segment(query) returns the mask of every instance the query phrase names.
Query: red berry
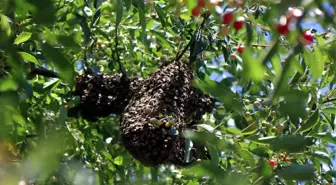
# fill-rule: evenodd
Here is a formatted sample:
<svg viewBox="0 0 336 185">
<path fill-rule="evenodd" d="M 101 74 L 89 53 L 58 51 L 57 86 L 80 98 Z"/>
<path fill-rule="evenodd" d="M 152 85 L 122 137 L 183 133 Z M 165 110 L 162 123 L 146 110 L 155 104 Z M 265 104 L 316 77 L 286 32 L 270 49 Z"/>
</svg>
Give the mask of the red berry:
<svg viewBox="0 0 336 185">
<path fill-rule="evenodd" d="M 205 5 L 205 0 L 198 0 L 197 6 L 200 7 L 204 7 Z"/>
<path fill-rule="evenodd" d="M 205 14 L 205 15 L 210 16 L 211 15 L 211 11 L 208 9 L 206 9 Z"/>
<path fill-rule="evenodd" d="M 289 26 L 287 24 L 283 25 L 284 24 L 278 24 L 277 27 L 277 32 L 281 35 L 287 35 L 289 32 Z"/>
<path fill-rule="evenodd" d="M 227 12 L 223 15 L 222 20 L 223 18 L 223 23 L 226 24 L 230 24 L 231 23 L 233 19 L 233 15 L 231 11 L 228 12 Z"/>
<path fill-rule="evenodd" d="M 237 19 L 233 24 L 233 25 L 236 31 L 237 29 L 237 31 L 243 28 L 244 26 L 245 18 L 243 17 L 238 17 Z"/>
<path fill-rule="evenodd" d="M 289 15 L 292 17 L 296 18 L 300 18 L 303 14 L 302 10 L 301 10 L 297 8 L 289 8 Z"/>
<path fill-rule="evenodd" d="M 201 8 L 197 6 L 196 7 L 192 9 L 192 15 L 195 17 L 197 17 L 201 15 Z"/>
<path fill-rule="evenodd" d="M 98 40 L 97 43 L 98 47 L 101 48 L 103 44 L 104 43 L 100 40 Z"/>
<path fill-rule="evenodd" d="M 277 115 L 276 111 L 272 111 L 271 114 L 272 116 L 276 116 Z"/>
<path fill-rule="evenodd" d="M 273 167 L 274 166 L 276 165 L 276 161 L 272 159 L 272 160 L 269 161 L 269 165 Z"/>
<path fill-rule="evenodd" d="M 280 123 L 279 126 L 280 129 L 284 129 L 285 125 L 282 123 Z"/>
<path fill-rule="evenodd" d="M 243 53 L 245 46 L 243 45 L 239 45 L 237 48 L 238 53 L 241 53 L 239 54 Z"/>
<path fill-rule="evenodd" d="M 314 36 L 312 32 L 310 31 L 305 31 L 302 36 L 302 40 L 301 40 L 305 45 L 308 44 L 308 45 L 313 43 Z"/>
<path fill-rule="evenodd" d="M 221 26 L 220 30 L 220 34 L 221 36 L 225 36 L 228 35 L 230 30 L 229 27 L 225 26 Z"/>
<path fill-rule="evenodd" d="M 230 55 L 230 59 L 234 61 L 234 59 L 235 61 L 237 57 L 235 53 L 233 53 Z"/>
<path fill-rule="evenodd" d="M 156 13 L 152 12 L 150 16 L 154 19 L 156 18 Z"/>
</svg>

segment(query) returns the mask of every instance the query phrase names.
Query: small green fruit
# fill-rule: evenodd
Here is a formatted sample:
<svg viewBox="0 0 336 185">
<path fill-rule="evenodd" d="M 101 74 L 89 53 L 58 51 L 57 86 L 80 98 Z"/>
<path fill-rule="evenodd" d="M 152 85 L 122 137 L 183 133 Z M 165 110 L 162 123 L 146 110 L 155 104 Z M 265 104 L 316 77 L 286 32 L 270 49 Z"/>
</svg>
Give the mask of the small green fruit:
<svg viewBox="0 0 336 185">
<path fill-rule="evenodd" d="M 154 125 L 159 126 L 161 126 L 163 123 L 159 120 L 155 118 L 151 118 L 150 122 Z"/>
<path fill-rule="evenodd" d="M 230 69 L 230 65 L 226 63 L 225 62 L 224 66 L 223 66 L 225 70 L 229 70 Z"/>
<path fill-rule="evenodd" d="M 276 116 L 277 112 L 276 114 L 276 111 L 272 111 L 271 114 L 272 116 Z"/>
<path fill-rule="evenodd" d="M 258 101 L 254 101 L 253 105 L 256 107 L 258 107 L 262 104 Z"/>
<path fill-rule="evenodd" d="M 166 128 L 170 128 L 175 124 L 173 123 L 168 121 L 165 125 Z"/>
</svg>

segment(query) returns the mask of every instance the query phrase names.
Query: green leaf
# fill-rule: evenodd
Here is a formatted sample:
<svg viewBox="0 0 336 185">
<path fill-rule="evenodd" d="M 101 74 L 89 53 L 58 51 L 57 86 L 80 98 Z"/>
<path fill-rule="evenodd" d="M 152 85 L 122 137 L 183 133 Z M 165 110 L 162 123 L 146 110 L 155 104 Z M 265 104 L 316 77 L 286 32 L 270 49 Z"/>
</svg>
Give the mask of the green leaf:
<svg viewBox="0 0 336 185">
<path fill-rule="evenodd" d="M 245 161 L 251 166 L 255 166 L 255 160 L 252 153 L 244 149 L 241 149 L 239 152 L 239 154 L 244 160 Z"/>
<path fill-rule="evenodd" d="M 271 60 L 274 55 L 276 54 L 278 47 L 278 46 L 280 42 L 278 38 L 273 44 L 271 48 L 267 50 L 265 55 L 263 57 L 262 55 L 261 62 L 263 65 L 266 65 L 267 62 Z M 278 69 L 278 65 L 272 67 L 275 68 L 276 71 L 280 71 Z M 273 64 L 274 66 L 274 63 Z"/>
<path fill-rule="evenodd" d="M 124 0 L 125 4 L 126 10 L 129 11 L 132 4 L 132 0 Z"/>
<path fill-rule="evenodd" d="M 251 23 L 249 22 L 247 22 L 245 23 L 246 27 L 247 40 L 247 44 L 245 44 L 249 46 L 251 43 L 253 39 L 253 31 L 251 25 Z"/>
<path fill-rule="evenodd" d="M 316 109 L 313 114 L 309 116 L 307 120 L 303 123 L 302 124 L 294 133 L 295 135 L 295 133 L 304 132 L 310 129 L 315 126 L 315 125 L 319 123 L 319 111 L 320 110 Z"/>
<path fill-rule="evenodd" d="M 96 11 L 93 17 L 92 21 L 92 25 L 90 26 L 94 27 L 99 23 L 101 16 L 101 7 L 99 7 Z"/>
<path fill-rule="evenodd" d="M 17 82 L 11 77 L 6 77 L 8 78 L 2 79 L 0 81 L 0 92 L 8 91 L 12 91 L 17 90 L 18 86 Z"/>
<path fill-rule="evenodd" d="M 257 132 L 257 131 L 259 127 L 259 125 L 257 121 L 253 121 L 249 126 L 242 130 L 241 134 L 243 135 L 247 135 L 252 134 L 256 132 Z"/>
<path fill-rule="evenodd" d="M 111 154 L 107 152 L 103 152 L 103 154 L 109 161 L 113 161 L 112 158 Z"/>
<path fill-rule="evenodd" d="M 117 157 L 112 161 L 115 163 L 115 164 L 121 166 L 123 163 L 123 156 L 119 156 Z"/>
<path fill-rule="evenodd" d="M 42 46 L 42 50 L 44 51 L 46 55 L 49 60 L 46 60 L 50 63 L 59 71 L 60 71 L 59 76 L 64 80 L 71 84 L 75 83 L 74 82 L 74 77 L 75 73 L 73 67 L 71 63 L 64 55 L 59 49 L 53 48 L 50 44 L 46 43 L 45 43 L 40 46 Z"/>
<path fill-rule="evenodd" d="M 264 147 L 258 147 L 251 150 L 252 153 L 261 157 L 263 157 L 268 158 L 269 156 L 269 154 L 270 150 L 268 148 Z"/>
<path fill-rule="evenodd" d="M 220 131 L 216 130 L 215 129 L 215 128 L 209 125 L 205 124 L 199 124 L 195 126 L 200 127 L 210 132 L 211 133 L 215 134 L 216 136 L 221 137 L 222 135 Z"/>
<path fill-rule="evenodd" d="M 336 114 L 336 108 L 332 107 L 328 107 L 323 109 L 322 108 L 322 112 L 332 114 Z"/>
<path fill-rule="evenodd" d="M 11 29 L 10 24 L 9 24 L 11 20 L 10 19 L 10 18 L 5 15 L 4 15 L 0 13 L 0 31 L 0 35 L 2 35 L 1 33 L 4 33 L 4 36 L 8 37 L 6 39 L 11 35 Z"/>
<path fill-rule="evenodd" d="M 140 23 L 142 29 L 141 33 L 142 37 L 141 38 L 143 39 L 140 39 L 144 41 L 145 37 L 146 33 L 145 35 L 146 28 L 146 24 L 145 11 L 140 9 L 139 11 Z"/>
<path fill-rule="evenodd" d="M 319 139 L 330 142 L 336 144 L 336 137 L 331 134 L 332 133 L 326 132 L 324 133 L 318 133 L 312 136 L 314 137 L 318 139 Z"/>
<path fill-rule="evenodd" d="M 322 54 L 320 50 L 317 46 L 313 46 L 314 50 L 315 62 L 311 63 L 311 69 L 313 77 L 317 78 L 321 77 L 324 69 L 324 63 L 327 59 L 327 55 Z"/>
<path fill-rule="evenodd" d="M 67 110 L 63 105 L 60 109 L 60 112 L 58 118 L 57 117 L 56 123 L 60 125 L 64 125 L 65 121 L 67 117 Z"/>
<path fill-rule="evenodd" d="M 231 127 L 227 127 L 229 128 L 226 128 L 227 132 L 231 132 L 229 133 L 240 135 L 241 131 L 240 129 Z"/>
<path fill-rule="evenodd" d="M 308 65 L 313 77 L 313 78 L 317 79 L 322 76 L 322 74 L 324 67 L 324 62 L 327 58 L 327 56 L 322 54 L 318 47 L 315 46 L 313 52 L 308 49 L 309 48 L 304 48 L 304 54 L 303 56 L 304 60 L 307 64 Z"/>
<path fill-rule="evenodd" d="M 326 172 L 326 174 L 334 178 L 336 178 L 336 170 L 330 170 Z"/>
<path fill-rule="evenodd" d="M 204 144 L 209 143 L 217 147 L 218 150 L 223 150 L 228 148 L 229 143 L 224 140 L 217 137 L 213 134 L 208 132 L 195 132 L 187 130 L 188 131 L 184 131 L 183 133 L 186 138 L 189 138 L 193 140 L 191 141 L 195 141 L 200 144 Z"/>
<path fill-rule="evenodd" d="M 35 8 L 33 10 L 32 18 L 34 22 L 35 22 L 38 24 L 44 24 L 49 25 L 53 24 L 56 20 L 56 14 L 57 10 L 55 5 L 54 7 L 54 3 L 52 0 L 48 0 L 38 1 L 34 0 L 28 2 L 32 2 L 30 3 L 34 4 Z"/>
<path fill-rule="evenodd" d="M 306 149 L 306 147 L 312 144 L 312 143 L 311 139 L 306 138 L 302 136 L 288 135 L 284 136 L 281 136 L 274 139 L 270 144 L 271 148 L 275 151 L 284 151 L 290 153 L 295 153 L 300 152 Z"/>
<path fill-rule="evenodd" d="M 261 136 L 255 135 L 249 135 L 251 136 L 247 136 L 246 139 L 250 140 L 256 143 L 265 144 L 269 144 L 273 142 L 277 137 L 278 136 L 259 137 Z"/>
<path fill-rule="evenodd" d="M 31 62 L 39 66 L 41 66 L 41 63 L 32 55 L 28 53 L 24 52 L 18 52 L 18 56 L 19 54 L 23 60 Z"/>
<path fill-rule="evenodd" d="M 312 157 L 317 159 L 319 162 L 319 163 L 323 162 L 329 165 L 332 165 L 332 162 L 330 157 L 327 153 L 319 151 L 315 151 L 312 155 Z"/>
<path fill-rule="evenodd" d="M 33 33 L 27 32 L 23 32 L 14 40 L 14 44 L 15 44 L 17 45 L 26 41 L 29 40 L 32 34 Z"/>
<path fill-rule="evenodd" d="M 165 27 L 166 25 L 166 19 L 165 21 L 166 17 L 165 15 L 167 15 L 163 12 L 162 8 L 157 5 L 153 7 L 155 8 L 155 10 L 158 14 L 158 16 L 160 20 L 162 27 Z"/>
<path fill-rule="evenodd" d="M 283 115 L 288 115 L 293 123 L 295 123 L 300 119 L 298 118 L 304 119 L 307 117 L 306 106 L 308 99 L 309 95 L 307 92 L 296 90 L 289 90 L 279 94 L 281 96 L 283 96 L 285 101 L 281 101 L 279 104 L 279 112 Z"/>
<path fill-rule="evenodd" d="M 122 2 L 124 1 L 121 0 L 117 0 L 117 8 L 116 23 L 117 27 L 120 23 L 122 19 L 123 13 L 123 6 Z"/>
<path fill-rule="evenodd" d="M 280 176 L 286 180 L 311 180 L 313 179 L 315 175 L 314 174 L 315 170 L 313 166 L 311 165 L 291 165 L 279 171 L 278 174 Z"/>
<path fill-rule="evenodd" d="M 236 111 L 240 111 L 242 108 L 242 103 L 237 100 L 237 98 L 235 98 L 233 93 L 230 88 L 226 85 L 224 80 L 223 80 L 220 82 L 212 81 L 208 75 L 204 75 L 204 80 L 197 79 L 195 80 L 196 86 L 200 88 L 203 91 L 210 94 L 215 97 L 220 101 L 229 109 L 233 109 L 233 107 Z"/>
<path fill-rule="evenodd" d="M 219 160 L 218 151 L 217 151 L 215 146 L 211 144 L 208 144 L 206 148 L 209 150 L 209 153 L 211 157 L 211 161 L 216 167 L 219 163 Z"/>
<path fill-rule="evenodd" d="M 196 6 L 196 1 L 194 0 L 187 0 L 187 5 L 189 12 L 188 10 L 189 14 L 190 17 L 191 14 L 192 9 Z"/>
<path fill-rule="evenodd" d="M 251 80 L 255 81 L 256 82 L 261 82 L 264 78 L 264 68 L 261 62 L 256 60 L 253 56 L 253 54 L 250 48 L 245 48 L 243 55 L 242 53 L 243 65 L 243 77 L 246 81 Z"/>
<path fill-rule="evenodd" d="M 49 81 L 48 81 L 43 84 L 43 89 L 45 89 L 49 87 L 54 85 L 60 81 L 59 79 L 53 79 Z"/>
<path fill-rule="evenodd" d="M 296 46 L 289 51 L 288 55 L 285 59 L 286 63 L 283 67 L 281 71 L 281 73 L 277 79 L 277 81 L 274 87 L 273 93 L 269 93 L 271 94 L 267 97 L 266 104 L 270 104 L 275 98 L 279 96 L 279 94 L 285 91 L 288 91 L 288 73 L 290 72 L 291 66 L 295 64 L 294 62 L 291 62 L 297 54 L 301 52 L 302 48 L 303 47 L 299 44 L 296 45 Z"/>
</svg>

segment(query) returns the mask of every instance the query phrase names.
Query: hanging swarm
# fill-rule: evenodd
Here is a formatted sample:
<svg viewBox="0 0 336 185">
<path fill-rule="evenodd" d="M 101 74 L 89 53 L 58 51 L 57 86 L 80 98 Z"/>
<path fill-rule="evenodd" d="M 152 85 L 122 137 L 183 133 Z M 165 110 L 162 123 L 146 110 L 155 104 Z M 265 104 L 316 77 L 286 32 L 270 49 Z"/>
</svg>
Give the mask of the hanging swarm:
<svg viewBox="0 0 336 185">
<path fill-rule="evenodd" d="M 141 87 L 142 81 L 140 78 L 128 78 L 117 76 L 108 76 L 100 74 L 84 74 L 77 77 L 76 86 L 76 90 L 73 94 L 80 97 L 80 104 L 74 108 L 69 110 L 69 115 L 73 117 L 81 116 L 85 119 L 92 121 L 96 121 L 100 117 L 105 117 L 111 114 L 121 114 L 123 110 L 126 106 L 131 98 L 133 93 L 137 91 Z"/>
<path fill-rule="evenodd" d="M 183 165 L 191 163 L 201 157 L 195 146 L 190 151 L 191 156 L 190 161 L 186 161 L 186 140 L 182 134 L 185 129 L 192 129 L 197 122 L 201 120 L 205 112 L 210 112 L 214 105 L 214 99 L 208 95 L 204 94 L 197 88 L 193 84 L 193 74 L 190 65 L 184 62 L 178 61 L 168 63 L 164 64 L 146 80 L 141 80 L 137 78 L 128 79 L 121 77 L 105 77 L 101 75 L 89 76 L 88 75 L 80 76 L 77 81 L 77 89 L 76 93 L 80 95 L 81 99 L 80 108 L 82 112 L 86 111 L 86 117 L 97 117 L 106 116 L 112 113 L 121 114 L 121 118 L 120 129 L 123 142 L 126 148 L 135 158 L 145 165 L 150 166 L 154 166 L 160 164 L 170 164 Z"/>
<path fill-rule="evenodd" d="M 190 67 L 186 63 L 175 61 L 160 67 L 160 69 L 153 73 L 151 77 L 144 82 L 140 90 L 132 96 L 131 100 L 122 114 L 121 125 L 121 134 L 125 147 L 130 151 L 133 156 L 144 164 L 149 166 L 166 163 L 171 163 L 181 165 L 185 163 L 185 140 L 182 135 L 183 130 L 194 124 L 189 122 L 196 122 L 200 120 L 205 112 L 210 112 L 213 105 L 213 101 L 208 95 L 204 95 L 201 91 L 193 86 L 193 75 Z M 192 161 L 196 159 L 196 151 L 192 151 Z M 169 120 L 172 126 L 166 125 Z"/>
</svg>

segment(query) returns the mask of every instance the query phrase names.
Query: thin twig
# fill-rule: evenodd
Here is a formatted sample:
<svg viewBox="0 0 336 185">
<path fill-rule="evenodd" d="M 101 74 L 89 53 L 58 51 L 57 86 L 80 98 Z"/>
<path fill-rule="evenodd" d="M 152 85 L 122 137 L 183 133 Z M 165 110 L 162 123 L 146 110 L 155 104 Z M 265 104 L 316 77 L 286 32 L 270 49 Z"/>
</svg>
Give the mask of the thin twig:
<svg viewBox="0 0 336 185">
<path fill-rule="evenodd" d="M 327 98 L 326 100 L 321 103 L 325 104 L 323 103 L 327 103 L 331 102 L 336 101 L 336 98 L 330 98 L 332 99 Z"/>
<path fill-rule="evenodd" d="M 189 48 L 190 47 L 192 42 L 194 42 L 194 39 L 195 37 L 204 26 L 204 25 L 206 21 L 209 17 L 211 15 L 206 15 L 203 20 L 200 26 L 198 27 L 193 36 L 190 40 L 189 42 L 183 50 L 182 52 L 177 55 L 175 60 L 177 61 L 181 59 L 181 58 Z"/>
<path fill-rule="evenodd" d="M 115 49 L 116 59 L 118 63 L 120 72 L 122 73 L 122 76 L 127 78 L 127 76 L 126 72 L 123 67 L 121 63 L 119 54 L 118 49 L 118 24 L 116 24 L 115 31 Z"/>
</svg>

